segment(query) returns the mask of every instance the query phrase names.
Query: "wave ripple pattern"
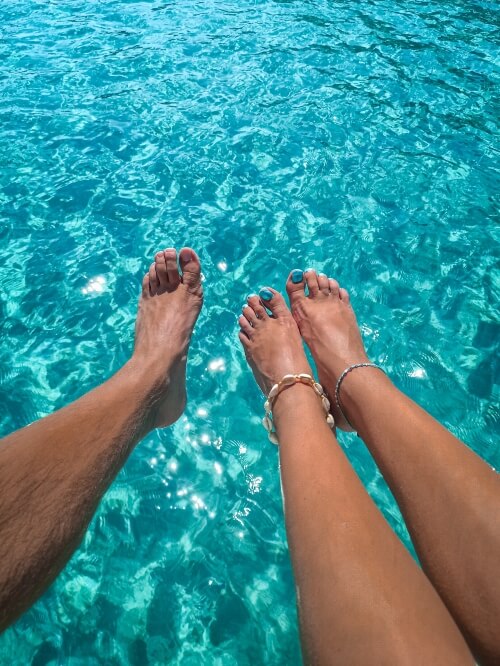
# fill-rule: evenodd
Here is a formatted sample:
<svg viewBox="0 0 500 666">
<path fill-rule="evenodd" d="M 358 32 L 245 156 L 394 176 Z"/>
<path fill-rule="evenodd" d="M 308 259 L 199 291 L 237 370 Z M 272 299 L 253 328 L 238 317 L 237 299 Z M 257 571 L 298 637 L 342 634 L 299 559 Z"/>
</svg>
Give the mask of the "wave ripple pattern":
<svg viewBox="0 0 500 666">
<path fill-rule="evenodd" d="M 276 453 L 259 424 L 263 403 L 238 346 L 236 318 L 247 294 L 266 284 L 281 288 L 290 269 L 312 266 L 335 277 L 350 290 L 371 357 L 386 367 L 396 383 L 494 465 L 499 466 L 499 390 L 498 123 L 498 6 L 490 1 L 347 0 L 177 0 L 106 0 L 20 0 L 0 5 L 0 318 L 0 434 L 6 434 L 68 403 L 109 376 L 130 354 L 140 280 L 157 248 L 190 244 L 199 250 L 204 265 L 206 305 L 194 337 L 189 372 L 190 401 L 186 413 L 172 429 L 151 434 L 137 448 L 103 500 L 82 545 L 51 589 L 0 641 L 0 664 L 11 665 L 284 664 L 300 664 L 293 585 L 284 532 Z M 360 441 L 347 434 L 341 439 L 364 483 L 402 539 L 410 542 L 393 498 Z"/>
</svg>

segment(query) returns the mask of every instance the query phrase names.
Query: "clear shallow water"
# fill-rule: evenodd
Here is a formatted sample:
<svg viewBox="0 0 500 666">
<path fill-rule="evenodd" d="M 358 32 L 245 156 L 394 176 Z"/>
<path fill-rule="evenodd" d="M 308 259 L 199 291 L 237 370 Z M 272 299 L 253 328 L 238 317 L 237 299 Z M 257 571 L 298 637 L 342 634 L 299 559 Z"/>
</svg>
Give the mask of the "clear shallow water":
<svg viewBox="0 0 500 666">
<path fill-rule="evenodd" d="M 138 447 L 104 499 L 83 544 L 50 591 L 0 640 L 0 664 L 293 664 L 300 662 L 292 583 L 283 525 L 276 453 L 257 424 L 263 407 L 236 340 L 236 316 L 246 294 L 264 283 L 281 286 L 290 268 L 313 266 L 335 276 L 351 291 L 372 358 L 385 364 L 398 384 L 494 465 L 499 465 L 499 382 L 498 143 L 498 65 L 495 61 L 498 7 L 487 1 L 435 2 L 234 2 L 37 2 L 23 0 L 0 5 L 0 302 L 2 325 L 0 344 L 0 431 L 3 435 L 73 400 L 117 369 L 130 353 L 138 285 L 154 251 L 161 246 L 193 244 L 204 262 L 206 306 L 193 341 L 189 374 L 191 404 L 174 429 L 151 434 Z M 342 437 L 356 469 L 398 533 L 409 544 L 399 513 L 372 461 L 356 438 Z"/>
</svg>

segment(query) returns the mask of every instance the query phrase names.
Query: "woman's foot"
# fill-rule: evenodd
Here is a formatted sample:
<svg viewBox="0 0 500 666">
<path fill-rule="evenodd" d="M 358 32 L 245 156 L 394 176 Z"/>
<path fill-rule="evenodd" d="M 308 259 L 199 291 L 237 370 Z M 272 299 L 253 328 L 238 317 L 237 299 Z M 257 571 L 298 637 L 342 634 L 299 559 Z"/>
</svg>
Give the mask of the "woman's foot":
<svg viewBox="0 0 500 666">
<path fill-rule="evenodd" d="M 300 270 L 292 271 L 287 281 L 286 288 L 290 301 L 292 313 L 304 340 L 310 349 L 316 364 L 320 382 L 330 396 L 333 414 L 338 427 L 345 430 L 352 430 L 336 407 L 334 399 L 336 382 L 344 369 L 353 364 L 367 362 L 368 360 L 354 312 L 351 306 L 348 292 L 339 286 L 337 281 L 310 269 L 304 272 Z M 304 292 L 307 285 L 308 295 Z"/>
<path fill-rule="evenodd" d="M 135 332 L 134 352 L 131 361 L 138 369 L 149 373 L 153 383 L 151 399 L 152 419 L 152 428 L 164 427 L 176 421 L 183 412 L 186 401 L 185 374 L 188 349 L 192 332 L 202 306 L 203 298 L 200 261 L 195 252 L 189 248 L 183 248 L 179 254 L 179 272 L 176 249 L 167 249 L 156 254 L 155 259 L 143 280 Z"/>
<path fill-rule="evenodd" d="M 267 396 L 273 385 L 278 382 L 287 374 L 313 373 L 306 358 L 299 330 L 282 296 L 276 290 L 266 287 L 260 291 L 259 295 L 250 295 L 239 319 L 240 330 L 239 337 L 244 348 L 247 360 L 262 391 Z M 266 308 L 272 313 L 270 316 Z"/>
</svg>

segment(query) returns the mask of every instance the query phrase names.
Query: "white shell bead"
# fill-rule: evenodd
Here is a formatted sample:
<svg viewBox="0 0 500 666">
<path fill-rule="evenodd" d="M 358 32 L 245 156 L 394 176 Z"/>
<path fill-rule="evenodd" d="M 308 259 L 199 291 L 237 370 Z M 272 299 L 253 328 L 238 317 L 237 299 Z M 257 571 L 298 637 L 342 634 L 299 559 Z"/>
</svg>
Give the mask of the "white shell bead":
<svg viewBox="0 0 500 666">
<path fill-rule="evenodd" d="M 271 389 L 268 398 L 270 400 L 276 396 L 278 391 L 278 384 L 275 384 Z"/>
<path fill-rule="evenodd" d="M 266 430 L 266 431 L 271 432 L 273 427 L 273 424 L 271 420 L 268 416 L 265 416 L 262 420 L 262 424 Z"/>
<path fill-rule="evenodd" d="M 295 376 L 291 374 L 287 374 L 289 375 L 285 375 L 281 381 L 281 383 L 283 386 L 287 386 L 295 383 Z"/>
<path fill-rule="evenodd" d="M 332 414 L 328 414 L 326 420 L 327 424 L 331 427 L 333 428 L 335 424 L 334 418 Z"/>
<path fill-rule="evenodd" d="M 271 412 L 271 405 L 269 401 L 270 400 L 266 400 L 264 404 L 264 408 L 266 412 Z"/>
<path fill-rule="evenodd" d="M 324 392 L 322 386 L 318 383 L 314 382 L 313 387 L 316 393 L 320 396 L 322 396 Z"/>
<path fill-rule="evenodd" d="M 268 436 L 270 441 L 274 444 L 277 445 L 279 444 L 278 438 L 276 434 L 277 433 L 271 432 Z"/>
<path fill-rule="evenodd" d="M 329 412 L 330 408 L 330 402 L 326 396 L 323 396 L 322 399 L 322 403 L 323 407 L 327 413 Z"/>
<path fill-rule="evenodd" d="M 303 373 L 301 373 L 298 375 L 300 379 L 307 380 L 311 380 L 312 378 L 309 374 Z"/>
</svg>

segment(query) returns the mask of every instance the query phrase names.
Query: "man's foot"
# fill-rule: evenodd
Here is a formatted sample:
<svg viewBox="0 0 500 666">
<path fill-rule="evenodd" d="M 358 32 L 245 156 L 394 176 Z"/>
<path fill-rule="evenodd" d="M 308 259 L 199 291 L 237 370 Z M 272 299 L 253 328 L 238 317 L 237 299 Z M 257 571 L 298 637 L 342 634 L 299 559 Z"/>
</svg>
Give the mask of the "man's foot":
<svg viewBox="0 0 500 666">
<path fill-rule="evenodd" d="M 291 272 L 286 285 L 293 316 L 304 340 L 310 349 L 317 367 L 319 380 L 330 396 L 333 414 L 338 427 L 345 430 L 353 430 L 337 410 L 334 399 L 336 383 L 340 375 L 348 366 L 358 363 L 369 362 L 363 343 L 355 315 L 350 303 L 348 292 L 339 286 L 338 282 L 322 274 L 318 274 L 313 270 L 302 271 L 296 270 Z M 305 293 L 306 284 L 309 294 Z"/>
<path fill-rule="evenodd" d="M 203 299 L 200 262 L 195 252 L 189 248 L 183 248 L 179 254 L 179 273 L 176 249 L 167 249 L 156 254 L 155 259 L 143 280 L 135 332 L 135 342 L 132 362 L 137 363 L 139 368 L 146 369 L 151 375 L 154 387 L 151 395 L 152 407 L 152 428 L 164 427 L 176 421 L 183 412 L 186 401 L 185 374 L 188 349 L 192 332 L 200 311 Z"/>
<path fill-rule="evenodd" d="M 244 348 L 247 360 L 262 391 L 267 396 L 273 385 L 281 380 L 285 374 L 312 373 L 310 366 L 306 358 L 299 330 L 282 296 L 272 288 L 263 288 L 258 295 L 250 295 L 239 319 L 240 330 L 239 337 Z M 268 314 L 266 308 L 270 310 L 272 314 Z"/>
</svg>

